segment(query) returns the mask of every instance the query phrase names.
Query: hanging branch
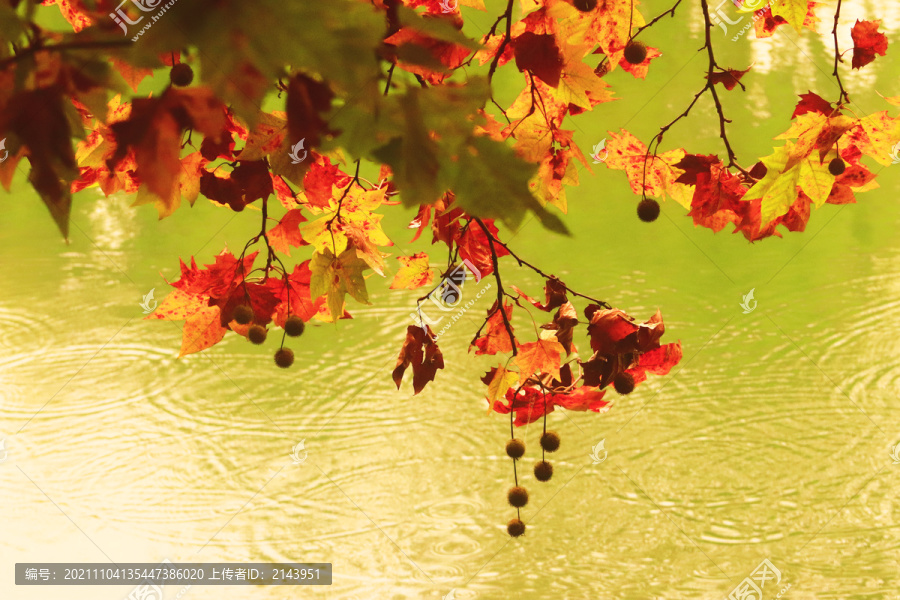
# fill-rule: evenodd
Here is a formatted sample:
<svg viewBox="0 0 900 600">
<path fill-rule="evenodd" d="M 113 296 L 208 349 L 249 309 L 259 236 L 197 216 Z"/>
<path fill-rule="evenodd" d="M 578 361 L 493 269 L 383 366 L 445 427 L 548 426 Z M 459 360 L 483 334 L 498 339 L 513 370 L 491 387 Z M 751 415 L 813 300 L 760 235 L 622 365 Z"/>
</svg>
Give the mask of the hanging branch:
<svg viewBox="0 0 900 600">
<path fill-rule="evenodd" d="M 839 86 L 840 94 L 837 103 L 839 105 L 850 102 L 850 98 L 842 83 L 838 68 L 838 64 L 843 61 L 839 48 L 837 33 L 840 17 L 841 8 L 842 4 L 842 0 L 838 0 L 834 18 L 834 24 L 832 32 L 834 43 L 834 67 L 833 74 Z"/>
<path fill-rule="evenodd" d="M 496 249 L 494 243 L 495 238 L 491 235 L 489 230 L 480 218 L 475 218 L 475 220 L 484 232 L 488 238 L 493 268 L 493 274 L 498 287 L 497 294 L 497 304 L 503 320 L 504 325 L 510 341 L 513 356 L 517 356 L 517 351 L 516 342 L 509 319 L 506 313 L 503 309 L 503 297 L 505 294 L 501 280 Z"/>
<path fill-rule="evenodd" d="M 705 42 L 700 51 L 707 50 L 708 64 L 706 76 L 706 83 L 696 94 L 686 109 L 667 125 L 663 126 L 653 140 L 648 144 L 644 162 L 642 186 L 642 193 L 646 188 L 646 175 L 647 165 L 651 153 L 655 156 L 666 132 L 677 123 L 688 116 L 698 101 L 707 91 L 711 94 L 719 120 L 719 136 L 723 141 L 729 160 L 726 166 L 735 168 L 744 175 L 746 179 L 752 181 L 756 180 L 749 172 L 738 164 L 736 155 L 727 135 L 726 124 L 732 121 L 725 117 L 724 110 L 714 83 L 713 75 L 717 72 L 727 72 L 717 64 L 711 39 L 711 30 L 713 26 L 709 13 L 708 0 L 700 0 L 705 22 Z M 737 84 L 743 89 L 747 89 L 739 80 Z"/>
</svg>

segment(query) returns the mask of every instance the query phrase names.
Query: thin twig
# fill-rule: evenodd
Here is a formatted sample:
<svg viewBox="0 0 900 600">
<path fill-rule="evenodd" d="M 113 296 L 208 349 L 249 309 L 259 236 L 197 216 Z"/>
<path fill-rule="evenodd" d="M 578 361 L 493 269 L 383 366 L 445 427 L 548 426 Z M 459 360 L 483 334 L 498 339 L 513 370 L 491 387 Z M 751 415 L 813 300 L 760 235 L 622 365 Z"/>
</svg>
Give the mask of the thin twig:
<svg viewBox="0 0 900 600">
<path fill-rule="evenodd" d="M 497 252 L 494 243 L 494 239 L 487 227 L 480 219 L 475 218 L 475 220 L 488 237 L 489 246 L 493 268 L 493 274 L 498 287 L 497 292 L 497 304 L 503 320 L 504 325 L 510 341 L 513 356 L 517 356 L 516 340 L 512 330 L 511 324 L 505 310 L 503 309 L 504 293 L 500 275 Z"/>
<path fill-rule="evenodd" d="M 848 94 L 843 86 L 838 67 L 839 62 L 844 62 L 839 49 L 839 45 L 837 33 L 839 22 L 842 3 L 842 0 L 838 0 L 834 18 L 834 25 L 832 35 L 833 33 L 835 54 L 833 76 L 835 77 L 840 89 L 840 95 L 837 102 L 839 106 L 844 103 L 849 103 L 850 99 Z"/>
<path fill-rule="evenodd" d="M 61 51 L 111 48 L 133 44 L 129 38 L 124 40 L 85 41 L 71 42 L 66 42 L 47 46 L 41 45 L 32 45 L 13 56 L 6 59 L 0 62 L 0 69 L 3 69 L 9 65 L 19 61 L 40 51 L 63 52 Z"/>
<path fill-rule="evenodd" d="M 520 266 L 524 266 L 532 270 L 539 275 L 548 280 L 555 279 L 559 281 L 555 276 L 546 273 L 536 266 L 523 259 L 510 249 L 508 245 L 496 238 L 484 225 L 478 218 L 476 220 L 485 232 L 491 245 L 491 249 L 493 252 L 493 244 L 498 244 L 506 250 L 517 262 Z M 564 289 L 571 294 L 588 300 L 606 308 L 611 308 L 611 305 L 604 301 L 596 299 L 573 290 L 560 281 Z"/>
</svg>

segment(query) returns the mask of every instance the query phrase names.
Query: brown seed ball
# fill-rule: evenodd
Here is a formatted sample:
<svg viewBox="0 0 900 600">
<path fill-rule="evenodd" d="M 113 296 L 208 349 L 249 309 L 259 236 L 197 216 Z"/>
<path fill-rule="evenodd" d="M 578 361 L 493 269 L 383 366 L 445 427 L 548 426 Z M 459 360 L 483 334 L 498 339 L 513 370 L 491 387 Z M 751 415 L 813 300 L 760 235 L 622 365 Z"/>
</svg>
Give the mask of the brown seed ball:
<svg viewBox="0 0 900 600">
<path fill-rule="evenodd" d="M 538 481 L 545 482 L 550 480 L 552 476 L 553 470 L 551 463 L 545 461 L 541 461 L 535 464 L 534 470 L 534 474 Z"/>
<path fill-rule="evenodd" d="M 829 162 L 828 168 L 830 173 L 835 176 L 838 176 L 844 173 L 846 167 L 844 161 L 840 158 L 836 158 Z"/>
<path fill-rule="evenodd" d="M 248 333 L 248 337 L 251 342 L 257 345 L 259 345 L 265 342 L 267 336 L 267 332 L 266 328 L 260 325 L 254 325 L 249 328 Z"/>
<path fill-rule="evenodd" d="M 656 220 L 660 213 L 660 206 L 658 202 L 652 199 L 644 198 L 638 205 L 637 213 L 640 219 L 645 222 L 652 222 Z"/>
<path fill-rule="evenodd" d="M 633 375 L 626 372 L 617 374 L 613 381 L 614 388 L 618 394 L 625 395 L 629 394 L 635 389 L 635 381 Z"/>
<path fill-rule="evenodd" d="M 520 458 L 524 455 L 525 451 L 525 444 L 521 440 L 517 439 L 512 439 L 507 442 L 506 447 L 506 452 L 511 458 L 516 459 Z"/>
<path fill-rule="evenodd" d="M 518 508 L 524 507 L 528 501 L 528 492 L 524 487 L 518 486 L 513 486 L 508 492 L 508 501 L 511 506 Z"/>
<path fill-rule="evenodd" d="M 596 8 L 597 4 L 597 0 L 574 0 L 573 4 L 576 9 L 582 12 L 588 12 Z"/>
<path fill-rule="evenodd" d="M 301 318 L 296 316 L 289 316 L 285 323 L 284 329 L 288 336 L 295 337 L 302 335 L 305 329 L 305 324 Z"/>
<path fill-rule="evenodd" d="M 184 63 L 181 63 L 174 65 L 170 71 L 170 80 L 175 86 L 184 87 L 190 85 L 193 80 L 194 75 L 193 70 L 190 66 Z"/>
<path fill-rule="evenodd" d="M 560 436 L 555 432 L 549 431 L 541 435 L 540 444 L 543 449 L 548 452 L 555 452 L 560 447 Z"/>
<path fill-rule="evenodd" d="M 288 368 L 293 364 L 294 360 L 294 354 L 291 349 L 282 347 L 276 352 L 274 356 L 275 362 L 279 367 L 284 368 Z"/>
<path fill-rule="evenodd" d="M 513 518 L 508 522 L 507 529 L 508 532 L 511 537 L 518 537 L 524 534 L 525 530 L 525 524 L 521 520 L 517 518 Z"/>
<path fill-rule="evenodd" d="M 633 65 L 641 64 L 647 58 L 647 48 L 642 42 L 631 40 L 626 46 L 624 50 L 624 57 L 627 62 Z"/>
<path fill-rule="evenodd" d="M 249 305 L 244 304 L 236 307 L 233 314 L 233 319 L 238 323 L 242 325 L 246 325 L 252 321 L 254 315 L 252 309 Z"/>
</svg>

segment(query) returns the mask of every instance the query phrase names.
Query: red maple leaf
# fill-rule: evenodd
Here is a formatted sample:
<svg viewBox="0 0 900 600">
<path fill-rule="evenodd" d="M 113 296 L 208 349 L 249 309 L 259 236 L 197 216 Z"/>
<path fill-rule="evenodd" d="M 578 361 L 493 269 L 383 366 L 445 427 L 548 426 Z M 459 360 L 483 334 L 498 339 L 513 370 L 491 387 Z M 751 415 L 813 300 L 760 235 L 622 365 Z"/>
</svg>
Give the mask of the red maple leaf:
<svg viewBox="0 0 900 600">
<path fill-rule="evenodd" d="M 708 78 L 713 84 L 721 83 L 728 91 L 735 89 L 734 88 L 739 84 L 740 80 L 751 68 L 749 67 L 744 70 L 729 69 L 722 71 L 713 72 Z"/>
<path fill-rule="evenodd" d="M 828 116 L 832 115 L 834 111 L 831 103 L 814 93 L 810 91 L 806 94 L 800 94 L 801 101 L 797 105 L 791 118 L 793 119 L 804 114 L 811 113 L 819 113 Z"/>
<path fill-rule="evenodd" d="M 456 240 L 458 245 L 460 258 L 470 261 L 478 270 L 482 279 L 494 272 L 491 254 L 491 243 L 487 234 L 473 221 L 461 236 Z M 491 219 L 482 219 L 485 225 L 493 237 L 497 239 L 498 231 Z M 495 242 L 492 247 L 498 258 L 510 254 L 503 246 Z"/>
<path fill-rule="evenodd" d="M 410 325 L 407 330 L 407 336 L 399 354 L 395 368 L 392 373 L 392 377 L 399 390 L 406 369 L 412 366 L 414 394 L 418 394 L 429 381 L 433 381 L 437 370 L 444 368 L 443 356 L 434 339 L 433 333 L 428 326 L 424 328 L 414 325 Z"/>
<path fill-rule="evenodd" d="M 291 78 L 287 88 L 286 110 L 288 123 L 288 133 L 292 144 L 306 139 L 307 147 L 317 147 L 321 142 L 322 136 L 331 133 L 321 115 L 329 111 L 334 94 L 326 83 L 320 82 L 301 73 Z"/>
<path fill-rule="evenodd" d="M 874 61 L 877 54 L 883 56 L 887 53 L 888 39 L 883 33 L 877 32 L 881 21 L 863 21 L 857 20 L 851 31 L 852 38 L 854 43 L 852 62 L 852 69 L 858 69 Z"/>
<path fill-rule="evenodd" d="M 492 408 L 496 413 L 505 414 L 514 413 L 514 425 L 520 427 L 536 421 L 545 415 L 554 411 L 556 407 L 577 411 L 605 412 L 612 401 L 602 400 L 606 392 L 590 386 L 582 386 L 566 394 L 559 394 L 547 393 L 537 387 L 526 386 L 518 389 L 510 388 L 506 393 L 505 398 L 507 402 L 495 401 Z"/>
<path fill-rule="evenodd" d="M 283 285 L 277 290 L 280 303 L 275 309 L 274 320 L 276 325 L 283 327 L 289 314 L 298 316 L 305 322 L 311 320 L 320 310 L 324 306 L 326 301 L 325 296 L 321 296 L 315 300 L 311 299 L 310 288 L 311 275 L 309 259 L 300 264 L 296 265 L 293 272 L 282 281 Z M 345 313 L 344 317 L 350 317 Z"/>
<path fill-rule="evenodd" d="M 550 34 L 537 34 L 527 31 L 512 40 L 516 63 L 519 69 L 523 71 L 528 70 L 552 87 L 558 87 L 563 64 L 563 60 L 554 35 Z"/>
</svg>

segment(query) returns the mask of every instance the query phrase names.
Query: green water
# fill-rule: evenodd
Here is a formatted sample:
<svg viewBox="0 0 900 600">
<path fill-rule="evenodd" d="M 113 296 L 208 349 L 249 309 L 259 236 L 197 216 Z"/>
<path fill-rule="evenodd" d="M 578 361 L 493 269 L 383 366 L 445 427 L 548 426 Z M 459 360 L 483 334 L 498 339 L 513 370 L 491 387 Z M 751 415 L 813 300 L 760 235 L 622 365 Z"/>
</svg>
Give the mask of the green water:
<svg viewBox="0 0 900 600">
<path fill-rule="evenodd" d="M 881 189 L 857 195 L 860 204 L 814 210 L 807 232 L 750 245 L 740 236 L 695 229 L 682 208 L 668 201 L 656 224 L 639 223 L 623 174 L 596 165 L 569 194 L 571 240 L 547 233 L 531 221 L 517 234 L 503 233 L 517 253 L 576 288 L 646 320 L 659 306 L 666 320 L 665 341 L 682 340 L 685 357 L 669 376 L 651 379 L 604 414 L 554 412 L 547 425 L 562 435 L 552 481 L 539 485 L 530 473 L 541 424 L 520 430 L 529 447 L 521 479 L 531 492 L 525 537 L 510 541 L 504 526 L 513 513 L 504 500 L 513 472 L 503 449 L 509 421 L 486 411 L 480 375 L 495 362 L 465 350 L 492 298 L 485 294 L 441 339 L 447 367 L 419 397 L 393 387 L 390 376 L 417 293 L 389 291 L 390 276 L 367 281 L 373 307 L 350 305 L 354 320 L 310 327 L 292 346 L 298 358 L 292 370 L 281 371 L 271 363 L 272 343 L 257 349 L 234 335 L 208 352 L 176 360 L 181 335 L 178 324 L 142 320 L 141 299 L 152 287 L 160 299 L 178 273 L 178 257 L 207 262 L 225 246 L 238 251 L 259 226 L 249 211 L 238 215 L 202 201 L 159 223 L 152 208 L 129 209 L 130 199 L 85 191 L 76 198 L 70 246 L 63 245 L 45 209 L 21 179 L 4 202 L 0 229 L 0 438 L 6 438 L 7 460 L 0 465 L 0 598 L 119 600 L 130 587 L 17 588 L 13 583 L 13 562 L 301 561 L 334 563 L 334 584 L 329 588 L 194 587 L 183 598 L 440 599 L 454 590 L 457 599 L 722 599 L 766 558 L 781 572 L 781 581 L 766 583 L 765 597 L 820 599 L 900 598 L 900 464 L 892 464 L 890 449 L 900 442 L 900 213 L 897 209 L 900 165 L 880 172 Z M 784 30 L 754 55 L 750 38 L 733 43 L 717 29 L 720 64 L 741 68 L 756 62 L 746 91 L 725 94 L 736 151 L 744 161 L 771 153 L 772 137 L 785 130 L 796 95 L 811 89 L 833 98 L 828 48 Z M 609 80 L 623 101 L 599 106 L 572 126 L 585 153 L 611 131 L 626 127 L 644 140 L 681 111 L 701 84 L 696 6 L 646 34 L 665 54 L 641 83 L 618 71 Z M 898 68 L 888 55 L 846 81 L 861 114 L 889 108 L 874 94 L 899 95 Z M 703 101 L 689 121 L 668 133 L 667 146 L 723 155 L 711 106 Z M 898 10 L 845 4 L 848 21 L 878 13 L 898 44 Z M 408 240 L 411 212 L 389 207 L 384 226 L 393 240 Z M 540 279 L 510 263 L 501 266 L 505 282 L 539 295 Z M 295 466 L 288 454 L 303 439 L 309 458 Z M 592 465 L 591 448 L 604 439 L 608 459 Z M 740 299 L 753 288 L 758 308 L 744 315 Z M 517 74 L 499 82 L 511 99 Z M 651 14 L 669 7 L 649 1 Z M 532 327 L 520 313 L 516 325 Z"/>
</svg>

